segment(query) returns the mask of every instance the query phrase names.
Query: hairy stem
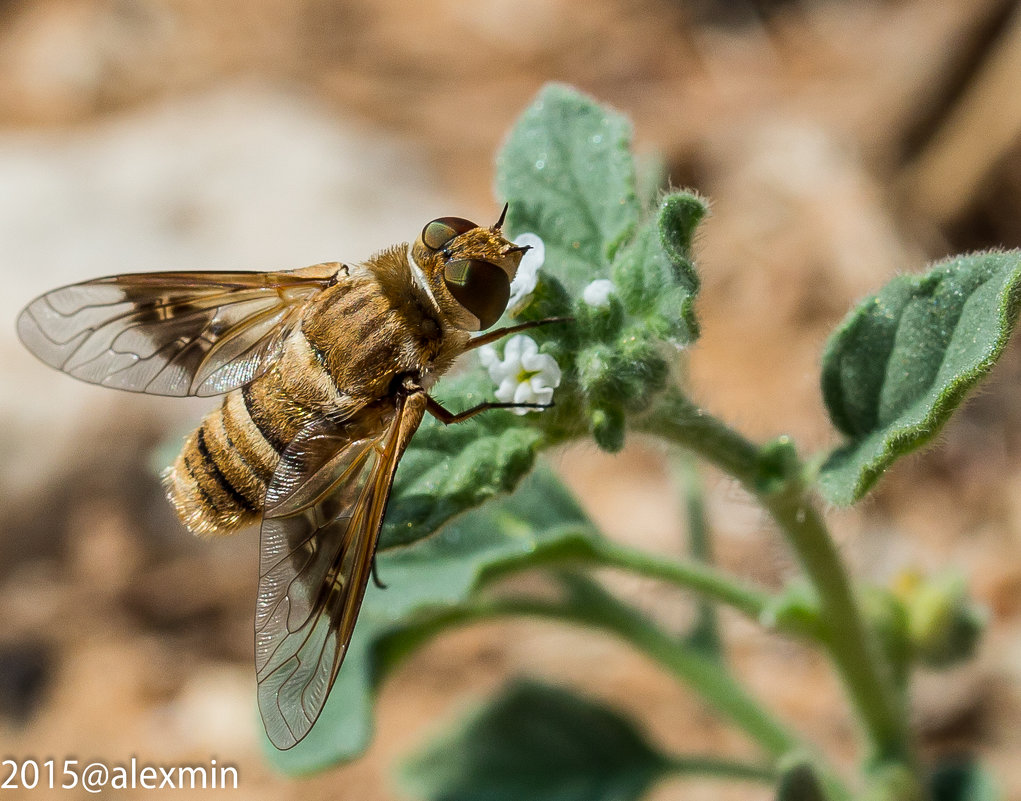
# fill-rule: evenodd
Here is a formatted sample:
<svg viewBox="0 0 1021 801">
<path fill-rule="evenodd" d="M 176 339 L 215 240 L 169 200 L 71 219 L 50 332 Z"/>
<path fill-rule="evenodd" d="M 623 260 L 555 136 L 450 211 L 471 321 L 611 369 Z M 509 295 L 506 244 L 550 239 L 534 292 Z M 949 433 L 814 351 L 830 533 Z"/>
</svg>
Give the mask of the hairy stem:
<svg viewBox="0 0 1021 801">
<path fill-rule="evenodd" d="M 771 783 L 777 780 L 777 772 L 775 768 L 746 763 L 708 757 L 685 756 L 670 757 L 668 771 L 674 774 L 682 776 L 695 774 L 706 775 L 711 775 L 719 778 L 767 782 Z"/>
<path fill-rule="evenodd" d="M 626 614 L 612 619 L 574 606 L 528 598 L 498 598 L 476 601 L 446 610 L 442 621 L 432 621 L 437 629 L 454 625 L 504 616 L 525 616 L 542 617 L 605 630 L 620 637 L 645 653 L 695 690 L 709 705 L 723 713 L 775 759 L 793 750 L 800 744 L 785 728 L 746 694 L 745 690 L 720 668 L 717 663 L 680 644 L 672 637 L 628 609 Z"/>
<path fill-rule="evenodd" d="M 828 634 L 824 641 L 866 729 L 875 759 L 914 764 L 903 701 L 896 691 L 880 648 L 864 621 L 847 574 L 834 543 L 801 478 L 800 465 L 795 465 L 782 476 L 764 471 L 765 451 L 675 392 L 669 394 L 653 413 L 642 420 L 640 428 L 702 456 L 732 476 L 754 494 L 777 522 L 797 554 L 820 599 L 822 619 L 826 622 Z"/>
<path fill-rule="evenodd" d="M 689 555 L 697 563 L 711 566 L 713 559 L 711 540 L 706 515 L 703 484 L 697 463 L 689 452 L 681 452 L 674 460 L 673 471 L 682 490 L 687 524 Z M 716 605 L 706 598 L 699 602 L 697 620 L 687 640 L 690 644 L 722 659 L 723 653 Z"/>
<path fill-rule="evenodd" d="M 518 558 L 511 558 L 489 565 L 482 574 L 479 584 L 483 586 L 511 574 L 538 567 L 581 565 L 615 568 L 666 582 L 684 590 L 693 592 L 706 600 L 727 605 L 758 621 L 773 602 L 773 596 L 767 592 L 747 586 L 728 574 L 698 562 L 668 559 L 579 530 L 578 538 L 562 538 L 549 544 L 540 543 L 531 551 Z"/>
<path fill-rule="evenodd" d="M 604 540 L 595 543 L 595 553 L 602 564 L 632 572 L 647 577 L 662 580 L 680 588 L 695 592 L 703 598 L 728 605 L 754 620 L 758 621 L 773 599 L 769 593 L 746 586 L 731 576 L 700 563 L 691 561 L 685 562 L 663 558 L 632 547 Z"/>
<path fill-rule="evenodd" d="M 776 766 L 784 756 L 807 751 L 806 746 L 748 694 L 718 661 L 663 630 L 637 610 L 616 598 L 587 576 L 579 573 L 561 571 L 556 574 L 564 591 L 560 600 L 515 596 L 488 597 L 476 595 L 457 605 L 440 608 L 428 615 L 394 629 L 379 645 L 374 655 L 380 670 L 386 672 L 424 642 L 449 628 L 506 616 L 533 616 L 595 628 L 616 635 L 648 656 L 693 690 L 709 706 L 731 721 L 764 750 Z M 821 764 L 821 757 L 816 760 L 829 797 L 835 801 L 849 801 L 850 793 L 835 772 Z M 775 778 L 775 770 L 768 775 Z"/>
</svg>

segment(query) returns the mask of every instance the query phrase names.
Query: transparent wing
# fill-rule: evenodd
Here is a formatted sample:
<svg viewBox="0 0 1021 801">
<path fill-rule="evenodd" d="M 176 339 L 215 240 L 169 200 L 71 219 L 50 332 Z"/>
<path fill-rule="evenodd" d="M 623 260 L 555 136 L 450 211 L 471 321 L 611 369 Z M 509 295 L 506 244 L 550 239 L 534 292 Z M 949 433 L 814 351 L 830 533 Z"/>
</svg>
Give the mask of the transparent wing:
<svg viewBox="0 0 1021 801">
<path fill-rule="evenodd" d="M 387 400 L 389 408 L 368 407 L 363 414 L 339 423 L 322 418 L 306 427 L 286 450 L 269 487 L 261 534 L 260 578 L 255 623 L 255 641 L 259 707 L 269 739 L 280 749 L 291 748 L 306 735 L 320 714 L 343 661 L 371 571 L 372 560 L 397 464 L 424 413 L 426 396 L 419 392 Z"/>
<path fill-rule="evenodd" d="M 18 333 L 26 347 L 46 363 L 84 381 L 131 391 L 173 396 L 221 394 L 248 383 L 272 361 L 288 331 L 299 319 L 300 304 L 327 286 L 342 266 L 337 263 L 327 263 L 289 272 L 173 272 L 122 275 L 98 279 L 53 290 L 32 301 L 18 316 Z"/>
</svg>

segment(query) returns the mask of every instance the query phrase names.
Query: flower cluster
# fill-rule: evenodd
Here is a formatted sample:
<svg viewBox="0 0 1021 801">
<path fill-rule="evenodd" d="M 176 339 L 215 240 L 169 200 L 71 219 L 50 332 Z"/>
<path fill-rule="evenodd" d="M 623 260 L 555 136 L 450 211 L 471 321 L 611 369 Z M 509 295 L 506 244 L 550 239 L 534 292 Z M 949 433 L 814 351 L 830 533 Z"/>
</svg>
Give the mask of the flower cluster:
<svg viewBox="0 0 1021 801">
<path fill-rule="evenodd" d="M 520 404 L 551 404 L 554 390 L 561 382 L 561 371 L 555 359 L 547 354 L 539 353 L 538 344 L 530 337 L 520 334 L 511 338 L 505 345 L 503 360 L 499 357 L 495 348 L 489 344 L 479 349 L 480 360 L 497 386 L 495 396 L 500 402 Z M 524 414 L 534 409 L 523 408 L 512 410 L 517 414 Z"/>
<path fill-rule="evenodd" d="M 549 405 L 552 401 L 554 389 L 558 387 L 562 377 L 560 368 L 553 356 L 539 353 L 538 344 L 528 335 L 516 335 L 506 342 L 502 360 L 491 344 L 479 349 L 480 362 L 488 371 L 491 379 L 496 385 L 495 398 L 504 403 Z M 515 244 L 529 248 L 523 256 L 511 286 L 511 293 L 508 303 L 508 313 L 514 315 L 524 307 L 538 283 L 538 273 L 545 260 L 545 246 L 541 238 L 532 233 L 523 233 L 515 238 Z M 527 408 L 513 409 L 520 416 L 534 410 Z"/>
<path fill-rule="evenodd" d="M 520 334 L 507 341 L 502 360 L 493 346 L 485 346 L 479 350 L 480 359 L 496 386 L 495 397 L 502 402 L 520 404 L 551 404 L 554 389 L 559 386 L 562 376 L 561 369 L 554 357 L 547 353 L 540 353 L 538 344 L 530 337 Z M 545 260 L 545 244 L 539 236 L 531 233 L 524 233 L 514 238 L 517 244 L 529 248 L 522 258 L 511 287 L 511 294 L 508 304 L 508 313 L 514 317 L 527 306 L 539 282 L 539 272 Z M 610 279 L 595 279 L 582 290 L 581 302 L 597 314 L 607 315 L 617 291 L 616 285 Z M 532 409 L 514 409 L 517 414 L 525 414 Z"/>
</svg>

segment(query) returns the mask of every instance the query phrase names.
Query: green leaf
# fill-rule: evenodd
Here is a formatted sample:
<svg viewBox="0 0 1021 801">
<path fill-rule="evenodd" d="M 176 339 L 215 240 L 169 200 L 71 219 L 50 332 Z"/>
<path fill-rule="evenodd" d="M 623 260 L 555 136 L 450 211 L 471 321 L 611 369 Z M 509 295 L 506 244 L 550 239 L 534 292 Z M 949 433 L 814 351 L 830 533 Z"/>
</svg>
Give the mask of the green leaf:
<svg viewBox="0 0 1021 801">
<path fill-rule="evenodd" d="M 428 416 L 414 437 L 399 466 L 380 542 L 380 551 L 409 544 L 432 534 L 453 517 L 479 505 L 498 494 L 510 492 L 532 467 L 543 437 L 540 431 L 531 427 L 515 425 L 516 419 L 512 412 L 495 410 L 448 427 Z M 479 374 L 445 382 L 441 387 L 445 404 L 458 411 L 492 399 L 491 391 Z"/>
<path fill-rule="evenodd" d="M 511 203 L 506 226 L 511 233 L 534 232 L 544 240 L 547 264 L 555 265 L 557 274 L 574 296 L 593 278 L 606 275 L 608 266 L 618 247 L 634 233 L 641 211 L 636 192 L 636 177 L 631 151 L 631 126 L 625 118 L 566 86 L 552 84 L 545 87 L 515 125 L 497 160 L 497 194 Z"/>
<path fill-rule="evenodd" d="M 1021 290 L 1021 252 L 1012 251 L 971 254 L 944 261 L 921 276 L 900 276 L 858 306 L 832 336 L 823 357 L 822 392 L 832 421 L 850 439 L 831 454 L 821 470 L 820 485 L 829 500 L 846 505 L 861 498 L 897 458 L 932 440 L 971 388 L 991 370 L 1002 352 L 1016 321 Z"/>
<path fill-rule="evenodd" d="M 630 721 L 610 709 L 557 688 L 524 680 L 511 684 L 501 695 L 445 736 L 429 745 L 404 765 L 400 775 L 409 794 L 432 801 L 520 801 L 623 801 L 640 798 L 669 767 L 669 761 L 649 744 Z"/>
<path fill-rule="evenodd" d="M 445 608 L 466 601 L 488 571 L 498 571 L 510 561 L 527 561 L 535 552 L 586 536 L 595 536 L 590 523 L 563 485 L 546 468 L 533 472 L 513 494 L 466 514 L 432 537 L 405 548 L 398 548 L 378 555 L 378 570 L 388 590 L 370 584 L 344 664 L 321 717 L 306 739 L 285 753 L 266 746 L 270 761 L 287 773 L 307 773 L 362 754 L 371 739 L 374 701 L 380 684 L 396 663 L 425 639 L 423 632 L 434 634 L 443 629 Z"/>
<path fill-rule="evenodd" d="M 701 283 L 691 260 L 691 243 L 695 228 L 707 211 L 703 202 L 692 194 L 676 193 L 667 196 L 661 201 L 657 213 L 646 221 L 613 265 L 613 277 L 628 315 L 645 322 L 644 336 L 683 345 L 689 344 L 698 338 L 699 329 L 694 310 L 694 301 Z"/>
<path fill-rule="evenodd" d="M 662 154 L 655 152 L 645 152 L 635 154 L 635 165 L 637 193 L 643 209 L 647 211 L 655 209 L 663 192 L 669 186 L 669 177 L 667 164 Z"/>
</svg>

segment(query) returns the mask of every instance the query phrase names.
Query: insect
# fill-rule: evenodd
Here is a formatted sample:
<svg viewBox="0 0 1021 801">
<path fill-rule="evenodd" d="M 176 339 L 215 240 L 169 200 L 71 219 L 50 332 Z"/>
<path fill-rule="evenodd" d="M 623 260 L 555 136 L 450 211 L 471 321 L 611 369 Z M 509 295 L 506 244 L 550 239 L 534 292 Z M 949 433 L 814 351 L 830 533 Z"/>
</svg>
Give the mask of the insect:
<svg viewBox="0 0 1021 801">
<path fill-rule="evenodd" d="M 516 246 L 501 234 L 506 208 L 495 225 L 487 228 L 454 216 L 429 221 L 413 244 L 394 245 L 360 264 L 325 263 L 299 270 L 276 272 L 172 272 L 118 275 L 55 289 L 30 302 L 17 319 L 23 344 L 46 363 L 84 381 L 126 390 L 168 396 L 225 396 L 191 435 L 165 478 L 168 495 L 183 523 L 197 535 L 227 534 L 261 520 L 260 574 L 255 617 L 255 657 L 260 711 L 270 740 L 281 750 L 295 746 L 315 724 L 340 669 L 374 563 L 376 545 L 398 462 L 427 411 L 445 423 L 459 422 L 487 409 L 540 405 L 486 402 L 455 415 L 429 396 L 428 390 L 461 354 L 509 334 L 555 320 L 529 322 L 485 333 L 506 310 L 510 285 L 527 246 Z"/>
</svg>

